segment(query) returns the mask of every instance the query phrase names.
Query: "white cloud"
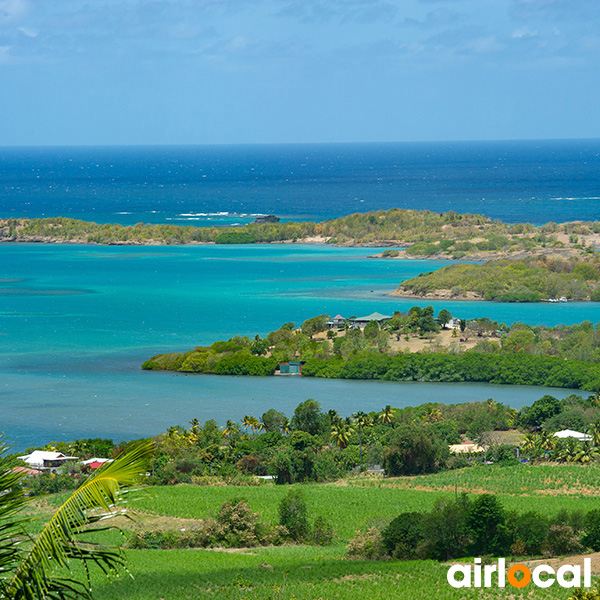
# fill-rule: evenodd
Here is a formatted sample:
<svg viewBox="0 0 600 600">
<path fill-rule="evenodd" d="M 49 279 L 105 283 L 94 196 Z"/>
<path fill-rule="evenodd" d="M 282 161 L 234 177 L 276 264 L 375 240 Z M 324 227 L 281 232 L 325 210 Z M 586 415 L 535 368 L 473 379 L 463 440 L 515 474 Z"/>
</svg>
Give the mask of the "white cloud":
<svg viewBox="0 0 600 600">
<path fill-rule="evenodd" d="M 19 30 L 21 32 L 28 37 L 33 38 L 37 37 L 39 33 L 39 32 L 29 27 L 20 27 Z"/>
<path fill-rule="evenodd" d="M 531 30 L 527 27 L 523 27 L 513 31 L 511 37 L 514 39 L 518 39 L 538 37 L 540 33 L 536 30 Z"/>
</svg>

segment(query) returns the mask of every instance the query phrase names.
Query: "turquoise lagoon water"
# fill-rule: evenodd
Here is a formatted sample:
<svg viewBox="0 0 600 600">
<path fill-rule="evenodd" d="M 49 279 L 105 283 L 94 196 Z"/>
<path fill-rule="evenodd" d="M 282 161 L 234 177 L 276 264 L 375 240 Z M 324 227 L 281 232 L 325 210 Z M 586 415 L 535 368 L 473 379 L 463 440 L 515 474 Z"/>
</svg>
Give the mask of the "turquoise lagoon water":
<svg viewBox="0 0 600 600">
<path fill-rule="evenodd" d="M 353 315 L 409 309 L 416 301 L 387 296 L 406 278 L 449 264 L 445 261 L 368 260 L 371 250 L 288 244 L 284 245 L 224 246 L 110 247 L 66 245 L 0 245 L 0 398 L 3 429 L 19 449 L 51 440 L 100 435 L 120 440 L 159 433 L 171 425 L 197 419 L 237 419 L 275 407 L 290 415 L 299 402 L 311 397 L 345 415 L 359 409 L 377 410 L 385 405 L 406 406 L 430 401 L 457 402 L 492 398 L 516 407 L 528 404 L 549 390 L 537 388 L 479 385 L 335 381 L 288 378 L 241 378 L 142 372 L 139 367 L 146 358 L 158 352 L 182 350 L 234 335 L 263 335 L 287 321 L 300 322 L 319 313 Z M 457 317 L 487 316 L 509 323 L 516 321 L 548 325 L 600 320 L 600 305 L 588 303 L 514 305 L 479 302 L 434 302 L 436 311 L 445 306 Z M 570 390 L 550 390 L 555 396 L 564 397 Z"/>
</svg>

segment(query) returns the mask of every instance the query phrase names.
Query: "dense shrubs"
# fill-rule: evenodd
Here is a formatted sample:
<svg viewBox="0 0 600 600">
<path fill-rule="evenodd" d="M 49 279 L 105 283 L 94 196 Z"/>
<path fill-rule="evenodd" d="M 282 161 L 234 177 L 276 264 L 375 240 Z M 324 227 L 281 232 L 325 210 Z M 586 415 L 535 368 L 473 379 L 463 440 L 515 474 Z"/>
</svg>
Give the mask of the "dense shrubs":
<svg viewBox="0 0 600 600">
<path fill-rule="evenodd" d="M 285 528 L 278 526 L 271 526 L 260 521 L 258 514 L 253 512 L 247 502 L 243 500 L 225 501 L 221 506 L 215 518 L 200 521 L 196 526 L 187 530 L 169 531 L 155 531 L 135 532 L 129 540 L 129 547 L 140 549 L 151 549 L 158 548 L 163 549 L 221 546 L 230 547 L 249 547 L 273 544 L 280 544 L 288 538 L 288 533 Z"/>
<path fill-rule="evenodd" d="M 301 540 L 307 536 L 310 530 L 310 526 L 308 518 L 308 511 L 305 499 L 303 493 L 299 490 L 291 490 L 281 501 L 279 507 L 279 524 L 287 529 L 291 538 L 297 541 Z"/>
<path fill-rule="evenodd" d="M 594 299 L 598 298 L 598 261 L 597 257 L 562 259 L 532 256 L 524 259 L 514 260 L 495 260 L 480 264 L 453 264 L 432 272 L 404 281 L 400 289 L 420 296 L 440 290 L 455 289 L 461 290 L 454 296 L 462 296 L 470 292 L 488 301 L 511 302 L 538 302 L 543 299 L 563 297 L 573 300 Z M 418 254 L 430 255 L 436 253 L 435 246 L 425 244 L 413 247 L 413 251 L 418 250 Z"/>
<path fill-rule="evenodd" d="M 392 356 L 366 352 L 343 361 L 336 361 L 317 359 L 308 360 L 303 368 L 303 376 L 351 379 L 378 379 L 390 381 L 488 382 L 496 384 L 529 385 L 553 387 L 579 388 L 589 390 L 597 389 L 600 378 L 600 365 L 550 356 L 536 356 L 525 354 L 484 354 L 470 351 L 459 355 L 438 353 L 422 354 L 415 353 Z"/>
<path fill-rule="evenodd" d="M 448 444 L 444 440 L 432 435 L 429 430 L 415 425 L 406 424 L 395 428 L 386 435 L 384 443 L 385 449 L 383 455 L 383 466 L 387 474 L 391 476 L 411 475 L 435 472 L 444 466 L 449 456 Z"/>
<path fill-rule="evenodd" d="M 354 558 L 377 559 L 384 557 L 409 560 L 420 559 L 448 560 L 469 556 L 528 556 L 543 555 L 555 556 L 579 553 L 588 548 L 596 551 L 600 546 L 600 510 L 592 510 L 586 515 L 576 512 L 570 513 L 563 511 L 551 518 L 533 511 L 522 513 L 506 511 L 494 494 L 484 494 L 471 499 L 465 493 L 454 500 L 444 499 L 437 502 L 433 510 L 429 512 L 408 512 L 400 514 L 381 530 L 372 527 L 368 532 L 359 532 L 348 546 L 348 556 Z"/>
</svg>

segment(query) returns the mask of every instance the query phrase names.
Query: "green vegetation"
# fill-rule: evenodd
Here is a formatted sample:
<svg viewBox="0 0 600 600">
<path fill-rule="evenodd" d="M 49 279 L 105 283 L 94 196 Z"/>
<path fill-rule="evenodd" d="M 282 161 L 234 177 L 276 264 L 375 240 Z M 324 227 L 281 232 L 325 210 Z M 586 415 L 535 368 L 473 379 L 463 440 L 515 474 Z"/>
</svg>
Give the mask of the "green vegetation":
<svg viewBox="0 0 600 600">
<path fill-rule="evenodd" d="M 542 327 L 516 323 L 509 327 L 486 318 L 461 322 L 460 337 L 456 328 L 454 341 L 446 346 L 435 342 L 421 351 L 412 353 L 402 346 L 401 340 L 418 337 L 433 339 L 451 319 L 450 313 L 443 308 L 434 320 L 433 307 L 413 307 L 406 313 L 397 313 L 381 327 L 373 321 L 362 330 L 349 325 L 324 333 L 328 316 L 322 315 L 306 320 L 299 329 L 289 322 L 262 338 L 235 337 L 183 353 L 158 354 L 142 364 L 142 369 L 237 375 L 274 375 L 280 362 L 294 360 L 303 362 L 302 376 L 350 379 L 378 379 L 390 381 L 486 382 L 504 384 L 576 388 L 593 391 L 600 388 L 600 332 L 591 322 L 585 322 L 572 326 Z M 464 350 L 460 343 L 477 340 L 474 346 Z"/>
<path fill-rule="evenodd" d="M 88 479 L 63 501 L 38 535 L 33 537 L 25 531 L 29 519 L 20 515 L 29 502 L 23 489 L 24 475 L 14 470 L 15 460 L 5 456 L 8 447 L 2 442 L 0 450 L 0 519 L 2 536 L 0 548 L 0 567 L 2 574 L 0 581 L 0 597 L 9 600 L 40 600 L 44 598 L 54 598 L 64 600 L 80 598 L 92 598 L 89 576 L 89 565 L 96 565 L 106 574 L 116 574 L 125 566 L 124 558 L 117 548 L 91 545 L 89 537 L 105 528 L 95 524 L 121 514 L 122 496 L 126 489 L 139 482 L 153 450 L 151 444 L 142 444 L 129 453 L 122 456 Z M 86 577 L 72 576 L 72 561 L 78 561 L 85 566 Z M 87 539 L 81 539 L 82 532 Z"/>
<path fill-rule="evenodd" d="M 445 267 L 405 281 L 397 291 L 401 293 L 408 292 L 417 296 L 444 294 L 456 299 L 467 298 L 472 293 L 478 298 L 489 301 L 512 302 L 538 302 L 543 299 L 553 299 L 564 297 L 570 300 L 600 300 L 600 260 L 595 257 L 562 259 L 539 256 L 518 260 L 500 260 L 487 262 L 483 264 L 458 264 Z"/>
<path fill-rule="evenodd" d="M 542 226 L 527 224 L 508 225 L 481 215 L 459 214 L 452 211 L 445 213 L 396 209 L 351 215 L 321 222 L 296 222 L 251 224 L 233 228 L 138 224 L 131 226 L 91 223 L 63 217 L 40 219 L 0 219 L 0 241 L 32 241 L 110 244 L 139 244 L 240 243 L 297 241 L 316 236 L 335 244 L 389 244 L 411 246 L 407 251 L 415 255 L 459 258 L 475 254 L 528 252 L 548 248 L 581 251 L 588 236 L 600 233 L 600 222 L 549 223 Z M 394 257 L 394 252 L 388 252 L 385 257 Z"/>
<path fill-rule="evenodd" d="M 365 548 L 364 533 L 359 534 L 359 546 L 352 540 L 348 551 L 355 557 L 371 558 L 373 554 L 379 557 L 388 557 L 409 560 L 420 559 L 449 560 L 471 556 L 538 556 L 544 554 L 548 556 L 575 554 L 588 549 L 596 551 L 600 549 L 600 511 L 595 509 L 585 513 L 578 511 L 563 511 L 550 517 L 535 511 L 520 512 L 507 511 L 496 495 L 482 494 L 473 498 L 464 493 L 454 499 L 445 498 L 438 500 L 430 512 L 402 512 L 380 531 L 371 529 L 369 533 L 373 541 L 373 547 L 366 546 L 367 553 L 361 552 Z"/>
</svg>

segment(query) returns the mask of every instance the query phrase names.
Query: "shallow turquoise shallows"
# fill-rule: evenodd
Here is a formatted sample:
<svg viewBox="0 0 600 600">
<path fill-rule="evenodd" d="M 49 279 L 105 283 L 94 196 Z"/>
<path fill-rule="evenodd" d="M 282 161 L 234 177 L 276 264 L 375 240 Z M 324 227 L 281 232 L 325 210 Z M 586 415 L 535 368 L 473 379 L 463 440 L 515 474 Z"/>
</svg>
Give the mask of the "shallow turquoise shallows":
<svg viewBox="0 0 600 600">
<path fill-rule="evenodd" d="M 310 397 L 345 414 L 361 409 L 378 410 L 388 403 L 398 407 L 430 401 L 457 402 L 493 398 L 517 407 L 531 402 L 549 390 L 480 385 L 331 381 L 290 378 L 237 378 L 141 372 L 140 363 L 157 352 L 188 349 L 236 334 L 263 335 L 287 321 L 298 323 L 319 313 L 348 316 L 408 309 L 416 301 L 386 296 L 406 278 L 449 264 L 443 261 L 372 260 L 370 250 L 288 244 L 241 246 L 104 247 L 68 245 L 0 245 L 0 402 L 3 428 L 18 448 L 58 439 L 100 435 L 123 439 L 159 433 L 174 424 L 213 418 L 222 423 L 274 407 L 291 414 L 299 402 Z M 509 323 L 516 321 L 549 325 L 600 320 L 600 304 L 583 303 L 519 305 L 478 302 L 435 302 L 436 312 L 444 306 L 461 319 L 485 315 Z M 552 390 L 561 398 L 570 390 Z"/>
</svg>

